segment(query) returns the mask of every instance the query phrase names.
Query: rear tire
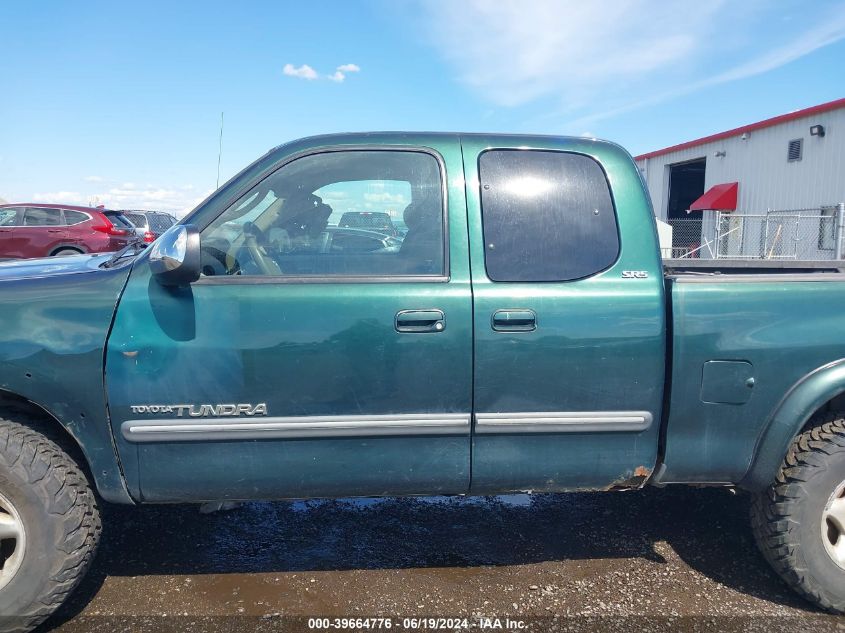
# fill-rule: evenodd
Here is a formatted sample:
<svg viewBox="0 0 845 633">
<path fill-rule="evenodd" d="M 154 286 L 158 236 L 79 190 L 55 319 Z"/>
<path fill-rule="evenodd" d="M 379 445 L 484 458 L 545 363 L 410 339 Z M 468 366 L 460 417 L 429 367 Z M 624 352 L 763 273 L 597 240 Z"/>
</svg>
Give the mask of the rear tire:
<svg viewBox="0 0 845 633">
<path fill-rule="evenodd" d="M 95 496 L 78 464 L 54 442 L 29 427 L 0 417 L 0 528 L 4 536 L 0 542 L 0 633 L 29 631 L 49 617 L 64 601 L 81 580 L 92 562 L 100 536 L 101 524 Z M 16 418 L 25 423 L 30 420 L 16 414 Z"/>
<path fill-rule="evenodd" d="M 845 412 L 835 412 L 816 418 L 811 427 L 793 441 L 775 481 L 766 491 L 755 496 L 752 505 L 752 526 L 759 548 L 768 562 L 790 586 L 810 601 L 831 612 L 845 614 Z"/>
<path fill-rule="evenodd" d="M 70 248 L 62 248 L 52 253 L 52 256 L 61 256 L 76 255 L 83 254 L 82 252 L 76 249 Z"/>
</svg>

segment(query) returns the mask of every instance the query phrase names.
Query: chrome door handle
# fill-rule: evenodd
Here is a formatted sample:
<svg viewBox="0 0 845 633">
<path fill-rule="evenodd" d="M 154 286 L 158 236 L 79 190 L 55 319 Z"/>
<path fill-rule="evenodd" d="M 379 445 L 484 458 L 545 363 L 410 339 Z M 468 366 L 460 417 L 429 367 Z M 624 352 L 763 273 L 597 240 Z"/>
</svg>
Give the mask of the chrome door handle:
<svg viewBox="0 0 845 633">
<path fill-rule="evenodd" d="M 492 329 L 496 331 L 519 332 L 526 332 L 536 330 L 536 315 L 531 309 L 501 309 L 493 313 L 492 320 Z"/>
<path fill-rule="evenodd" d="M 445 328 L 445 317 L 443 311 L 438 309 L 431 309 L 427 310 L 403 310 L 397 313 L 395 317 L 395 327 L 396 331 L 409 333 L 442 332 Z"/>
</svg>

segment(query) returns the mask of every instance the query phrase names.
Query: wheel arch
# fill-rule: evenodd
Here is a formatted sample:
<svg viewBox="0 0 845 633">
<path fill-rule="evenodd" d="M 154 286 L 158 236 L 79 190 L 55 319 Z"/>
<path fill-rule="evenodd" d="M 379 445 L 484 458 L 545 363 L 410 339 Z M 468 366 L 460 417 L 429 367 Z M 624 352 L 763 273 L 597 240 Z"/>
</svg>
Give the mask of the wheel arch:
<svg viewBox="0 0 845 633">
<path fill-rule="evenodd" d="M 103 450 L 101 433 L 97 433 L 89 426 L 68 424 L 46 406 L 23 395 L 0 387 L 0 417 L 7 416 L 11 420 L 32 428 L 47 436 L 56 443 L 75 460 L 95 485 L 100 496 L 107 501 L 125 504 L 135 504 L 127 490 L 119 464 L 111 442 L 108 447 L 111 457 Z M 23 414 L 16 419 L 15 413 Z"/>
<path fill-rule="evenodd" d="M 769 417 L 757 442 L 749 469 L 739 483 L 742 488 L 754 491 L 763 490 L 773 482 L 793 439 L 803 432 L 816 414 L 837 407 L 845 409 L 845 357 L 818 368 L 804 376 L 789 389 Z"/>
<path fill-rule="evenodd" d="M 72 250 L 80 254 L 85 254 L 87 251 L 78 245 L 74 244 L 60 244 L 52 248 L 50 252 L 49 256 L 53 256 L 60 251 L 65 250 Z"/>
</svg>

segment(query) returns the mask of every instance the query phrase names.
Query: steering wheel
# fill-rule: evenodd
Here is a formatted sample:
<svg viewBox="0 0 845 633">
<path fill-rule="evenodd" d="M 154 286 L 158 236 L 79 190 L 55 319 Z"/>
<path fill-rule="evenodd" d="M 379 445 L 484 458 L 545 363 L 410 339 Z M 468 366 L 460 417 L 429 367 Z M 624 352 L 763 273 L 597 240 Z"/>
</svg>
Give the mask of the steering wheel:
<svg viewBox="0 0 845 633">
<path fill-rule="evenodd" d="M 225 267 L 226 256 L 226 252 L 217 248 L 208 246 L 203 246 L 201 253 L 201 270 L 203 275 L 208 276 L 223 276 L 232 273 Z"/>
<path fill-rule="evenodd" d="M 281 275 L 282 272 L 276 261 L 271 258 L 266 251 L 267 237 L 263 230 L 252 222 L 245 222 L 243 225 L 243 233 L 244 239 L 243 248 L 247 250 L 250 256 L 262 275 L 275 276 Z"/>
</svg>

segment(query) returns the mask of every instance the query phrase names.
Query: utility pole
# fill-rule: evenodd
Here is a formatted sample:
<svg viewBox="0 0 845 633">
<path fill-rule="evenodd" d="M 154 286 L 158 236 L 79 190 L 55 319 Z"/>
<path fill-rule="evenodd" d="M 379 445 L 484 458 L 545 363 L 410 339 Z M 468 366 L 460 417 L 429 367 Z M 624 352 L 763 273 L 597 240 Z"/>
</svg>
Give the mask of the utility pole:
<svg viewBox="0 0 845 633">
<path fill-rule="evenodd" d="M 835 253 L 834 257 L 839 260 L 845 258 L 845 202 L 837 204 L 835 219 L 835 227 L 834 231 L 835 239 Z"/>
<path fill-rule="evenodd" d="M 222 111 L 221 113 L 219 140 L 218 162 L 217 169 L 217 177 L 216 188 L 219 188 L 220 173 L 220 169 L 222 154 L 222 142 L 223 134 L 224 114 Z"/>
</svg>

